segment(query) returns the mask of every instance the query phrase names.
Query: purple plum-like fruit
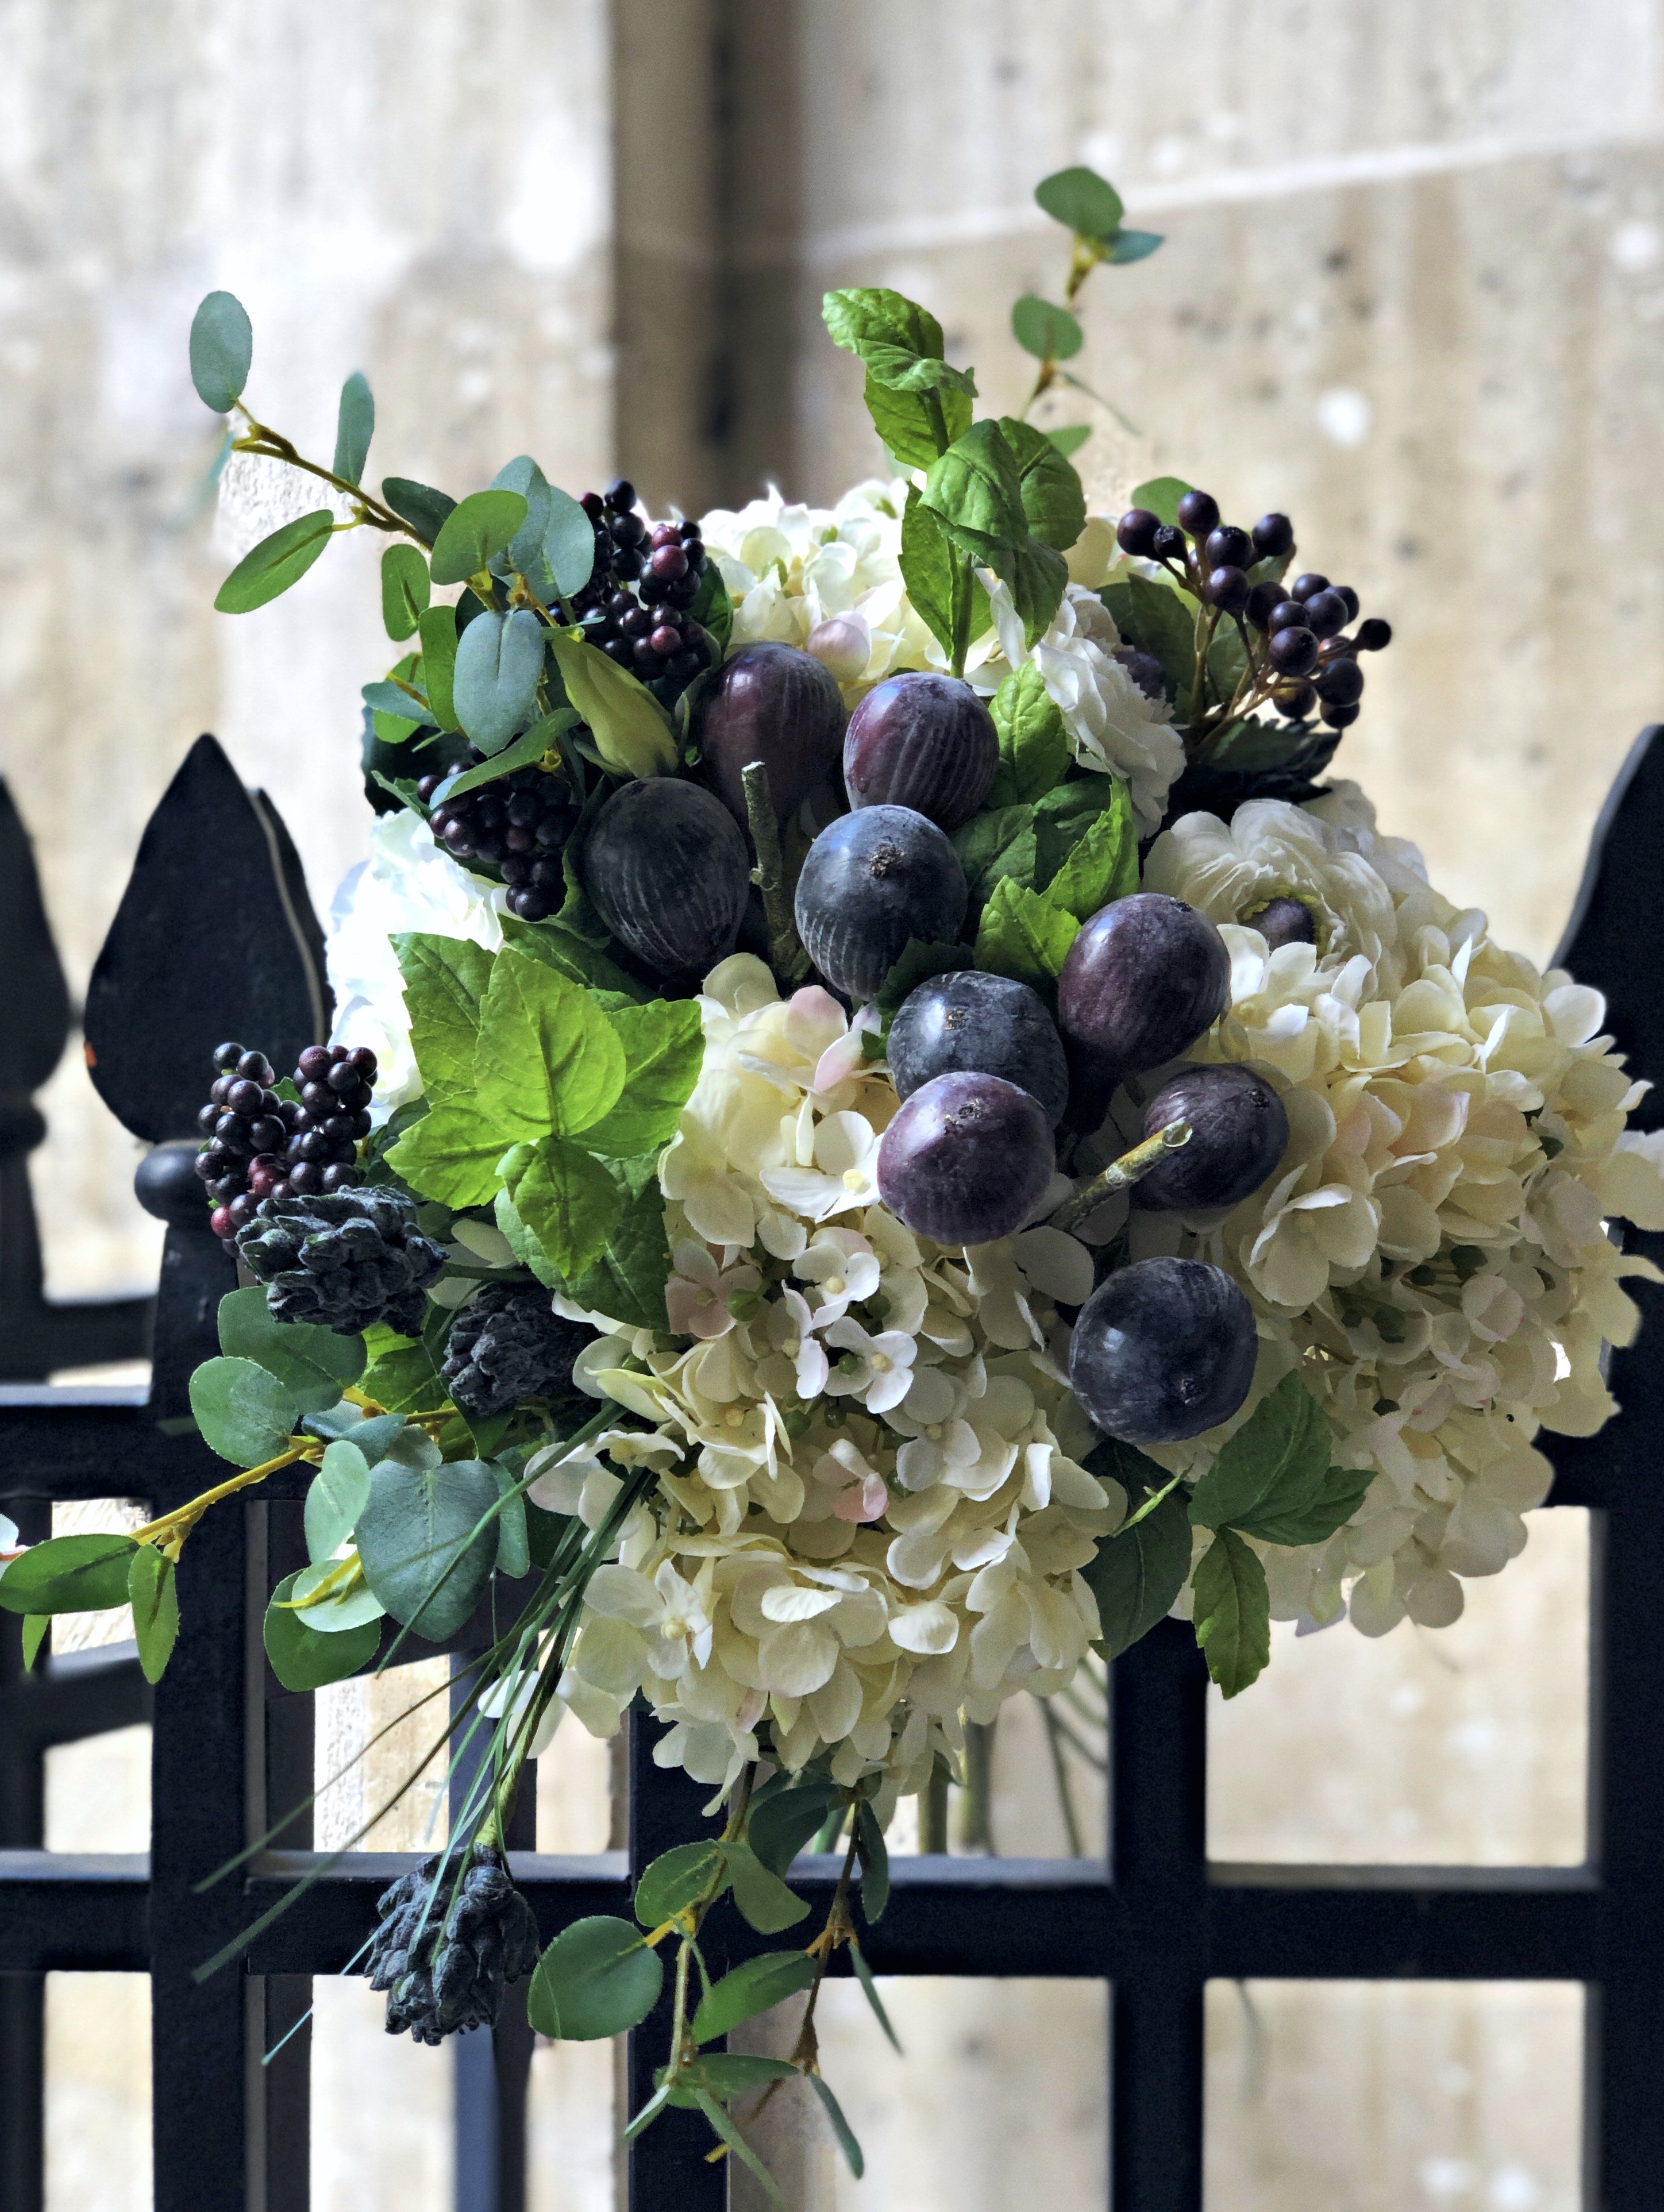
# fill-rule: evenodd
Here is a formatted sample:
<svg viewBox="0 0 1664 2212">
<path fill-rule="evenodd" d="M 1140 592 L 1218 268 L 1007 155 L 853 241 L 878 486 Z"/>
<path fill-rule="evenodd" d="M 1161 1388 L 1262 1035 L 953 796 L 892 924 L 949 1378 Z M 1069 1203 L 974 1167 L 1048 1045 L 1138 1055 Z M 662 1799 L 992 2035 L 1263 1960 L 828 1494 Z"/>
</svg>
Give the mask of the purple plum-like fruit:
<svg viewBox="0 0 1664 2212">
<path fill-rule="evenodd" d="M 1188 1210 L 1232 1206 L 1260 1188 L 1276 1170 L 1288 1145 L 1289 1122 L 1283 1100 L 1267 1080 L 1249 1068 L 1235 1065 L 1208 1065 L 1183 1069 L 1162 1086 L 1148 1104 L 1142 1128 L 1146 1138 L 1179 1120 L 1190 1124 L 1190 1139 L 1133 1185 L 1132 1204 L 1151 1210 Z"/>
<path fill-rule="evenodd" d="M 799 878 L 794 902 L 796 927 L 811 961 L 834 988 L 857 1000 L 871 1000 L 911 938 L 925 942 L 953 942 L 963 922 L 968 895 L 963 868 L 945 835 L 923 815 L 898 805 L 865 808 L 835 819 L 813 841 Z"/>
<path fill-rule="evenodd" d="M 1252 1308 L 1240 1286 L 1221 1269 L 1193 1260 L 1161 1257 L 1134 1262 L 1108 1276 L 1081 1310 L 1073 1330 L 1069 1364 L 1070 1385 L 1094 1425 L 1108 1435 L 1139 1445 L 1178 1442 L 1226 1420 L 1242 1406 L 1255 1369 L 1257 1340 Z"/>
<path fill-rule="evenodd" d="M 866 694 L 851 715 L 843 745 L 843 773 L 851 805 L 858 809 L 880 805 L 904 805 L 925 815 L 945 831 L 951 831 L 972 817 L 986 797 L 999 766 L 999 737 L 992 715 L 969 683 L 932 672 L 893 676 Z"/>
<path fill-rule="evenodd" d="M 701 787 L 674 777 L 661 777 L 625 784 L 599 810 L 583 848 L 580 868 L 586 889 L 608 927 L 638 959 L 663 977 L 699 975 L 732 950 L 750 890 L 750 862 L 744 838 L 722 804 Z"/>
<path fill-rule="evenodd" d="M 1211 1026 L 1229 1003 L 1230 963 L 1225 945 L 1214 923 L 1185 902 L 1161 893 L 1133 893 L 1108 904 L 1086 922 L 1068 950 L 1059 979 L 1059 1018 L 1065 1033 L 1092 1048 L 1119 1077 L 1156 1066 L 1184 1053 Z"/>
<path fill-rule="evenodd" d="M 905 1099 L 878 1146 L 877 1181 L 881 1199 L 909 1230 L 945 1245 L 976 1245 L 1010 1235 L 1023 1225 L 1044 1195 L 1055 1166 L 1054 1144 L 1045 1111 L 1030 1092 L 995 1075 L 963 1071 L 937 1076 Z"/>
<path fill-rule="evenodd" d="M 940 1073 L 970 1071 L 995 1074 L 1027 1090 L 1038 1100 L 1054 1126 L 1060 1120 L 1068 1099 L 1068 1070 L 1056 1027 L 1038 994 L 1019 981 L 987 972 L 967 969 L 933 977 L 918 986 L 902 1004 L 890 1028 L 886 1054 L 899 1097 L 904 1099 Z"/>
<path fill-rule="evenodd" d="M 742 769 L 760 760 L 767 771 L 775 811 L 783 821 L 838 767 L 844 733 L 844 708 L 838 683 L 822 662 L 812 655 L 782 643 L 760 642 L 746 646 L 726 663 L 706 695 L 701 710 L 700 741 L 710 783 L 741 823 L 747 820 Z"/>
</svg>

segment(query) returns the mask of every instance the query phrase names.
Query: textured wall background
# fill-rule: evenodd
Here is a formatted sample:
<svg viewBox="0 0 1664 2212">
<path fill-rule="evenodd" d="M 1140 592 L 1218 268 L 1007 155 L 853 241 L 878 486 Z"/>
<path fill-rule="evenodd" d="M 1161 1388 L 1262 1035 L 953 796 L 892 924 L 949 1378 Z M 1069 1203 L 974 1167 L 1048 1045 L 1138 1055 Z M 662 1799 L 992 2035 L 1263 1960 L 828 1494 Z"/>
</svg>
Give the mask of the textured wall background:
<svg viewBox="0 0 1664 2212">
<path fill-rule="evenodd" d="M 744 499 L 770 473 L 793 495 L 823 500 L 878 465 L 853 365 L 824 340 L 817 301 L 829 283 L 891 283 L 927 301 L 992 399 L 1010 405 L 1028 385 L 1005 317 L 1017 292 L 1059 289 L 1061 239 L 1029 200 L 1039 175 L 1077 159 L 1106 170 L 1167 245 L 1151 262 L 1093 278 L 1082 370 L 1139 428 L 1072 400 L 1057 412 L 1096 424 L 1081 461 L 1101 507 L 1160 469 L 1205 483 L 1237 516 L 1287 507 L 1309 561 L 1353 584 L 1398 629 L 1341 758 L 1453 894 L 1488 907 L 1503 937 L 1542 957 L 1558 935 L 1599 799 L 1636 729 L 1664 709 L 1658 498 L 1664 443 L 1656 350 L 1664 315 L 1664 0 L 448 0 L 308 8 L 294 0 L 157 0 L 143 9 L 0 0 L 0 762 L 37 836 L 52 920 L 76 988 L 84 983 L 149 809 L 198 729 L 212 727 L 287 814 L 322 908 L 365 836 L 354 764 L 358 684 L 385 665 L 370 545 L 350 540 L 277 605 L 235 621 L 210 611 L 228 555 L 204 487 L 215 437 L 184 374 L 189 314 L 211 285 L 239 291 L 257 330 L 252 399 L 302 444 L 327 447 L 341 377 L 363 368 L 379 401 L 373 466 L 465 490 L 527 448 L 574 491 L 622 466 L 660 506 Z M 1579 1516 L 1547 1516 L 1526 1560 L 1479 1593 L 1460 1635 L 1291 1650 L 1217 1733 L 1212 1814 L 1220 1853 L 1564 1859 L 1578 1851 L 1585 1548 Z M 1308 1992 L 1218 1993 L 1209 2177 L 1218 2205 L 1567 2209 L 1575 2202 L 1576 1994 Z M 1053 2154 L 1034 2151 L 1060 2207 L 1093 2200 L 1102 2136 L 1094 2028 L 1036 1985 L 1005 2011 L 988 1992 L 912 1991 L 934 2122 L 950 2138 L 1004 2075 L 1011 2023 L 1050 2019 L 1084 2069 Z M 156 1233 L 127 1195 L 134 1153 L 70 1058 L 46 1100 L 54 1136 L 35 1166 L 58 1292 L 143 1282 Z M 67 2159 L 94 2125 L 124 2166 L 124 2088 L 108 2034 L 78 2075 L 77 1988 L 54 1995 L 60 2199 L 84 2212 L 141 2201 Z M 840 2018 L 838 2064 L 885 2188 L 924 2203 L 914 2092 Z M 121 1809 L 97 1760 L 63 1767 L 64 1835 Z M 539 2163 L 551 2205 L 604 2203 L 605 2158 L 592 2145 L 569 2171 Z M 546 1832 L 579 1834 L 604 1815 L 600 1768 L 574 1770 Z M 321 2164 L 317 2203 L 369 2205 L 364 2171 Z M 374 2023 L 337 1991 L 337 2082 Z M 1059 1847 L 1037 1784 L 1032 1835 L 1014 1814 L 1004 1849 Z M 565 2139 L 558 2084 L 538 2107 L 549 2144 Z M 932 2183 L 968 2202 L 950 2158 Z"/>
</svg>

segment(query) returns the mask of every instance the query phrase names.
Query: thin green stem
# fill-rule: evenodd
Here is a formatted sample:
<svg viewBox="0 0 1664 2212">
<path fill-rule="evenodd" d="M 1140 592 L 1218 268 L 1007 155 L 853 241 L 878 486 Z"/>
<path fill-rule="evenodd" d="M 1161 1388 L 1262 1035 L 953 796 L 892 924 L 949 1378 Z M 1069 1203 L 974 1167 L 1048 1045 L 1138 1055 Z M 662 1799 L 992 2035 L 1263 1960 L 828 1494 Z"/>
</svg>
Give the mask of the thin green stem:
<svg viewBox="0 0 1664 2212">
<path fill-rule="evenodd" d="M 1050 1217 L 1049 1225 L 1069 1232 L 1079 1228 L 1110 1195 L 1131 1187 L 1162 1163 L 1167 1156 L 1189 1142 L 1193 1132 L 1189 1122 L 1181 1120 L 1170 1123 L 1120 1157 L 1075 1191 Z"/>
</svg>

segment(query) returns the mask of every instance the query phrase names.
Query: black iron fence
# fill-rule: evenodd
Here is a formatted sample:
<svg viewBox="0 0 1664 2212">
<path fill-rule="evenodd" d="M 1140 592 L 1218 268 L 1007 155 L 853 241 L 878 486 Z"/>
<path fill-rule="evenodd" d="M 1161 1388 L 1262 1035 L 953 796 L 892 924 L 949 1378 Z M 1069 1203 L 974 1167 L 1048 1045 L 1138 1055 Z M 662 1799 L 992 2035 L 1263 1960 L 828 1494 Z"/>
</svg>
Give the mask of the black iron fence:
<svg viewBox="0 0 1664 2212">
<path fill-rule="evenodd" d="M 1110 2160 L 1115 2212 L 1195 2212 L 1201 2201 L 1203 1990 L 1212 1978 L 1577 1981 L 1586 1987 L 1585 2204 L 1591 2212 L 1656 2212 L 1664 2169 L 1664 1362 L 1652 1339 L 1612 1362 L 1621 1415 L 1594 1441 L 1555 1440 L 1556 1501 L 1594 1513 L 1588 1863 L 1575 1869 L 1245 1866 L 1209 1861 L 1205 1831 L 1205 1674 L 1186 1629 L 1166 1623 L 1112 1669 L 1108 1861 L 922 1857 L 896 1862 L 893 1902 L 867 1948 L 880 1974 L 1100 1978 L 1111 1988 Z M 164 1681 L 148 1691 L 129 1648 L 58 1656 L 25 1676 L 15 1620 L 0 1618 L 0 2212 L 40 2212 L 43 1977 L 57 1968 L 150 1974 L 155 2212 L 302 2212 L 308 2200 L 308 2037 L 302 2025 L 270 2066 L 260 2058 L 306 2014 L 312 1977 L 343 1970 L 372 1929 L 376 1895 L 410 1860 L 356 1853 L 340 1860 L 253 1946 L 242 1966 L 196 1983 L 192 1971 L 318 1865 L 304 1814 L 237 1881 L 196 1887 L 313 1788 L 312 1699 L 284 1693 L 265 1668 L 259 1626 L 270 1589 L 301 1559 L 298 1483 L 205 1521 L 179 1568 L 185 1629 Z M 31 1540 L 48 1532 L 52 1502 L 124 1497 L 165 1512 L 223 1473 L 185 1420 L 189 1370 L 216 1349 L 215 1309 L 234 1279 L 179 1153 L 158 1149 L 139 1170 L 140 1195 L 168 1224 L 156 1300 L 70 1306 L 45 1301 L 26 1161 L 44 1128 L 30 1101 L 64 1048 L 71 1017 L 21 823 L 0 791 L 0 1504 Z M 324 1032 L 321 945 L 293 847 L 269 801 L 243 790 L 212 739 L 199 742 L 155 813 L 94 979 L 83 1024 L 94 1082 L 126 1127 L 159 1148 L 188 1137 L 211 1044 L 246 1035 L 278 1056 Z M 1664 731 L 1639 738 L 1599 827 L 1565 955 L 1581 977 L 1605 990 L 1635 1070 L 1664 1072 Z M 547 1939 L 585 1913 L 628 1914 L 635 1874 L 698 1826 L 699 1790 L 651 1764 L 652 1721 L 630 1721 L 628 1849 L 578 1860 L 517 1849 L 513 1863 Z M 50 1854 L 40 1849 L 46 1748 L 150 1717 L 153 1840 L 148 1858 Z M 531 2033 L 512 2007 L 495 2033 L 461 2039 L 454 2058 L 458 2212 L 519 2212 Z M 715 2212 L 726 2186 L 695 2116 L 670 2112 L 630 2152 L 631 2212 Z M 53 1370 L 131 1357 L 154 1352 L 149 1391 L 46 1387 Z M 629 2101 L 645 2102 L 665 2025 L 655 2016 L 630 2039 Z M 835 1864 L 811 1861 L 803 1889 L 824 1907 Z M 756 1942 L 735 1922 L 732 1964 Z"/>
</svg>

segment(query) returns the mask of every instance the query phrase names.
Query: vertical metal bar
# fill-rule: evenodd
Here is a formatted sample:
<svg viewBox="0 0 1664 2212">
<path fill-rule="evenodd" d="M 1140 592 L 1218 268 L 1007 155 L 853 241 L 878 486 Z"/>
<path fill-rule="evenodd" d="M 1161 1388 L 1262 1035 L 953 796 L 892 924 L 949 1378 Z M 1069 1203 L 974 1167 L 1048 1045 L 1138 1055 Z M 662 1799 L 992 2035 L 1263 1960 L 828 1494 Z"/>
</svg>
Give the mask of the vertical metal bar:
<svg viewBox="0 0 1664 2212">
<path fill-rule="evenodd" d="M 1206 1967 L 1205 1788 L 1206 1672 L 1187 1624 L 1166 1620 L 1111 1667 L 1114 1881 L 1129 1897 L 1128 1923 L 1136 1932 L 1136 1956 L 1114 1981 L 1112 1999 L 1110 2110 L 1112 2202 L 1116 2212 L 1201 2212 L 1203 1993 Z"/>
<path fill-rule="evenodd" d="M 261 1801 L 250 1822 L 261 1833 L 294 1808 L 305 1807 L 285 1827 L 277 1841 L 283 1849 L 310 1849 L 313 1840 L 313 1814 L 307 1802 L 313 1789 L 314 1750 L 313 1698 L 282 1692 L 264 1661 L 260 1633 L 265 1592 L 307 1561 L 299 1506 L 286 1503 L 249 1506 L 252 1577 L 249 1626 L 249 1660 L 264 1719 Z M 264 1977 L 254 2014 L 258 2046 L 251 2054 L 250 2081 L 258 2121 L 264 2196 L 258 2212 L 308 2212 L 310 2199 L 310 2096 L 312 1978 L 305 1974 Z"/>
</svg>

